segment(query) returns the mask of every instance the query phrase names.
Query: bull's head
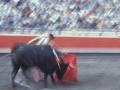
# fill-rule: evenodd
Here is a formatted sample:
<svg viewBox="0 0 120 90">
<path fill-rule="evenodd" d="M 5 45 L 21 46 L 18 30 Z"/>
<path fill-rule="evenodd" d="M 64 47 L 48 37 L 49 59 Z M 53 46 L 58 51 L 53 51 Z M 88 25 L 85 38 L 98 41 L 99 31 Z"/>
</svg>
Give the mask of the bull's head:
<svg viewBox="0 0 120 90">
<path fill-rule="evenodd" d="M 63 79 L 63 75 L 64 75 L 66 71 L 68 66 L 70 65 L 68 64 L 60 64 L 60 68 L 61 69 L 57 68 L 56 73 L 59 80 L 62 80 Z"/>
</svg>

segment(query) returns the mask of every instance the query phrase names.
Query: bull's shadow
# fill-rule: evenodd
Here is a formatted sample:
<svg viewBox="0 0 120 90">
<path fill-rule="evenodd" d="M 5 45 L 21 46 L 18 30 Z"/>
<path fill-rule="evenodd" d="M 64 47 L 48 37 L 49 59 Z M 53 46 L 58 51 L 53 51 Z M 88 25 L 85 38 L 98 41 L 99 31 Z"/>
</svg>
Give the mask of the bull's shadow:
<svg viewBox="0 0 120 90">
<path fill-rule="evenodd" d="M 63 89 L 61 88 L 65 88 L 70 87 L 68 88 L 72 87 L 71 88 L 75 86 L 78 86 L 79 82 L 65 83 L 57 83 L 57 81 L 55 85 L 54 86 L 51 82 L 51 78 L 49 77 L 48 76 L 47 83 L 48 81 L 48 86 L 45 88 L 44 89 L 43 82 L 35 82 L 31 74 L 29 72 L 29 75 L 27 79 L 24 77 L 20 69 L 18 73 L 18 74 L 15 79 L 15 83 L 17 84 L 17 88 L 15 89 L 22 88 L 26 88 L 32 90 L 38 90 L 42 89 L 43 90 L 45 89 L 50 90 L 59 88 Z"/>
</svg>

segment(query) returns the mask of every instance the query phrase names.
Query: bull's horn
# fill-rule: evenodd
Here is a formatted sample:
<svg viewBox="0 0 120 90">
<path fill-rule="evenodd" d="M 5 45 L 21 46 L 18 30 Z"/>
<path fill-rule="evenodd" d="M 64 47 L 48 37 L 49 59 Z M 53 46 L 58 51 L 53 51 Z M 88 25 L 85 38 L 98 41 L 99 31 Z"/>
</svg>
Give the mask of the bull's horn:
<svg viewBox="0 0 120 90">
<path fill-rule="evenodd" d="M 72 68 L 76 68 L 71 64 L 68 65 Z"/>
</svg>

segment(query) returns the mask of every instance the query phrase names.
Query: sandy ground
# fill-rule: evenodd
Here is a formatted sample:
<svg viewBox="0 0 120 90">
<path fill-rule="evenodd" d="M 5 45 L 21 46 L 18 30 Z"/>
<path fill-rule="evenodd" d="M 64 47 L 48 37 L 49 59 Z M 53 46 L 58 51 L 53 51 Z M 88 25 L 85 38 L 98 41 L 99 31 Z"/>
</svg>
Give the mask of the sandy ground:
<svg viewBox="0 0 120 90">
<path fill-rule="evenodd" d="M 43 87 L 43 83 L 39 83 L 27 82 L 22 74 L 20 70 L 19 71 L 16 77 L 15 82 L 17 83 L 17 87 L 14 89 L 11 86 L 11 74 L 12 68 L 9 56 L 5 57 L 4 58 L 4 54 L 2 55 L 0 55 L 0 90 L 116 90 L 120 90 L 120 55 L 118 54 L 79 54 L 77 55 L 78 59 L 78 73 L 79 81 L 74 83 L 69 83 L 59 84 L 53 85 L 49 79 L 48 77 L 48 87 L 46 88 Z"/>
</svg>

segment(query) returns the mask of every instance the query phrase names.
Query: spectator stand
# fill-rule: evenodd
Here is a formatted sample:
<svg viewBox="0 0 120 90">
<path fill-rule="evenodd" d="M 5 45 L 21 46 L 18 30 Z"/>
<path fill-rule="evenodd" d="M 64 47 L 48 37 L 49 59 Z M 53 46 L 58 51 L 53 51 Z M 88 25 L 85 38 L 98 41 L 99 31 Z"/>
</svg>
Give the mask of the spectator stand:
<svg viewBox="0 0 120 90">
<path fill-rule="evenodd" d="M 97 35 L 108 35 L 104 33 L 111 33 L 116 33 L 114 34 L 119 35 L 120 23 L 120 15 L 119 17 L 120 11 L 120 1 L 118 0 L 1 0 L 0 3 L 0 29 L 1 33 L 7 33 L 32 34 L 36 34 L 47 33 L 52 31 L 54 33 L 59 34 L 67 32 L 67 34 L 72 34 L 77 35 L 75 34 L 82 35 L 84 34 L 82 33 L 88 33 L 84 35 L 91 35 L 97 33 L 101 33 Z"/>
</svg>

